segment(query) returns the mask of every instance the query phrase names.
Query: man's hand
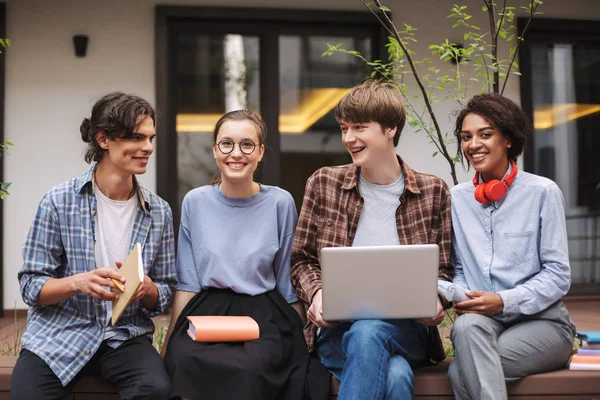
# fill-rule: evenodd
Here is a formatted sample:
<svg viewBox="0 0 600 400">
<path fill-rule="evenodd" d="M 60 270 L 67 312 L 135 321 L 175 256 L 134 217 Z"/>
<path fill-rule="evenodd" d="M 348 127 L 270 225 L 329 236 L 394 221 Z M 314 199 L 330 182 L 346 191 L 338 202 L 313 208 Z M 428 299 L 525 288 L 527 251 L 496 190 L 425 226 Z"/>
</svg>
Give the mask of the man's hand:
<svg viewBox="0 0 600 400">
<path fill-rule="evenodd" d="M 443 321 L 444 317 L 444 312 L 443 307 L 440 300 L 438 295 L 437 300 L 437 315 L 431 318 L 426 318 L 416 319 L 417 322 L 424 325 L 432 327 L 438 325 Z"/>
<path fill-rule="evenodd" d="M 130 304 L 144 299 L 147 295 L 148 296 L 152 295 L 153 291 L 158 291 L 157 287 L 149 277 L 145 275 L 144 279 L 138 288 L 136 292 L 130 301 Z"/>
<path fill-rule="evenodd" d="M 491 316 L 499 313 L 503 311 L 504 305 L 503 301 L 500 295 L 494 293 L 477 291 L 472 291 L 465 294 L 472 299 L 454 304 L 455 311 L 459 314 L 466 314 L 470 313 L 479 314 L 487 316 Z"/>
<path fill-rule="evenodd" d="M 77 274 L 72 276 L 73 283 L 77 292 L 83 294 L 87 295 L 100 300 L 111 301 L 118 299 L 119 295 L 113 293 L 109 290 L 106 290 L 106 287 L 119 289 L 111 279 L 112 279 L 125 284 L 125 279 L 118 271 L 113 268 L 108 267 L 104 267 L 89 272 Z"/>
<path fill-rule="evenodd" d="M 156 300 L 154 294 L 158 295 L 158 290 L 156 286 L 153 282 L 152 279 L 147 276 L 144 276 L 144 279 L 129 302 L 131 304 L 144 299 L 146 297 L 150 298 L 148 300 L 154 299 L 154 303 Z M 122 266 L 122 261 L 116 261 L 116 265 L 119 270 Z"/>
<path fill-rule="evenodd" d="M 318 327 L 332 327 L 336 325 L 335 323 L 330 323 L 324 320 L 322 316 L 322 289 L 320 289 L 314 294 L 312 302 L 307 312 L 307 318 Z"/>
</svg>

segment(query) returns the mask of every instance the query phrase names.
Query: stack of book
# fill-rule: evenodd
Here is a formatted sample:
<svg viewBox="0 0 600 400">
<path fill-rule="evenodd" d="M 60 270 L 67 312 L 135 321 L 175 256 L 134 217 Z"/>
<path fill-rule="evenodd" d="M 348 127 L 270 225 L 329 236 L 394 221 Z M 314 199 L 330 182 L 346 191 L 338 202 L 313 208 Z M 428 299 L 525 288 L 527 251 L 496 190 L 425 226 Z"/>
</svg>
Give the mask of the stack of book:
<svg viewBox="0 0 600 400">
<path fill-rule="evenodd" d="M 585 370 L 600 371 L 600 332 L 586 331 L 582 332 L 578 332 L 577 336 L 581 341 L 581 345 L 576 355 L 573 356 L 569 368 L 571 370 Z"/>
</svg>

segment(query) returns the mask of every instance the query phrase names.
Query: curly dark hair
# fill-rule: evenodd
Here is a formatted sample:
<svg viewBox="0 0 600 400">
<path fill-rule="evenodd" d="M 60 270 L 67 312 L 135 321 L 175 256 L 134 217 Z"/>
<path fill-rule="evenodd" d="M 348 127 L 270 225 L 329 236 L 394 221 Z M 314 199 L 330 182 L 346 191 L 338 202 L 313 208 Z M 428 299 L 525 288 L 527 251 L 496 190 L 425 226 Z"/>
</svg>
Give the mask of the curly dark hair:
<svg viewBox="0 0 600 400">
<path fill-rule="evenodd" d="M 502 134 L 506 138 L 510 141 L 511 147 L 507 149 L 507 154 L 509 159 L 515 161 L 522 152 L 526 143 L 533 131 L 532 126 L 528 118 L 518 105 L 511 100 L 496 93 L 487 93 L 474 96 L 468 103 L 465 109 L 460 111 L 457 118 L 454 132 L 458 145 L 458 151 L 464 163 L 464 155 L 461 150 L 461 132 L 464 118 L 471 113 L 479 115 L 491 123 L 493 127 L 498 129 Z"/>
<path fill-rule="evenodd" d="M 102 160 L 105 151 L 98 144 L 96 138 L 96 134 L 102 130 L 110 140 L 114 140 L 119 137 L 127 138 L 132 136 L 136 128 L 140 125 L 142 121 L 138 121 L 138 117 L 143 116 L 151 118 L 154 125 L 156 123 L 154 110 L 147 101 L 137 96 L 120 92 L 113 92 L 104 96 L 95 103 L 92 109 L 92 113 L 90 118 L 85 118 L 81 124 L 80 129 L 81 137 L 84 142 L 88 144 L 85 155 L 85 160 L 88 164 L 93 161 L 98 162 Z"/>
</svg>

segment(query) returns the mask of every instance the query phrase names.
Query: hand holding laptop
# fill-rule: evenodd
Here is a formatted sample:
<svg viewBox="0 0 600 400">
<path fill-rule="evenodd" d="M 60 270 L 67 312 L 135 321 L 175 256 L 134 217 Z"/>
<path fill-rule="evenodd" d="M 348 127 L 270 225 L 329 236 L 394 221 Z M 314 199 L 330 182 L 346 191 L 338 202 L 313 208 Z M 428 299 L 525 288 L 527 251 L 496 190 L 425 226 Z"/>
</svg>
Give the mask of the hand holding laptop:
<svg viewBox="0 0 600 400">
<path fill-rule="evenodd" d="M 335 323 L 331 323 L 324 320 L 322 315 L 323 311 L 322 298 L 322 289 L 319 289 L 313 297 L 312 303 L 307 311 L 307 318 L 317 326 L 320 327 L 332 327 L 336 325 Z"/>
<path fill-rule="evenodd" d="M 444 317 L 444 311 L 443 307 L 439 298 L 437 300 L 437 313 L 435 317 L 429 318 L 424 318 L 416 319 L 417 322 L 423 325 L 425 325 L 431 327 L 439 325 L 443 321 Z"/>
</svg>

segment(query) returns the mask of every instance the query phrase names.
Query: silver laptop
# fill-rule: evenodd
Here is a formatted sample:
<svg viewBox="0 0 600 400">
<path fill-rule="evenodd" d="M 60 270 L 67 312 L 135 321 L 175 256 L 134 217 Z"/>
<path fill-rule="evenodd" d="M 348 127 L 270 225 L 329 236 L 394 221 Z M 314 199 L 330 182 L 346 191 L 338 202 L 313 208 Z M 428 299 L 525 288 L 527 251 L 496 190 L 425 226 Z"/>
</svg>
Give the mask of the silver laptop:
<svg viewBox="0 0 600 400">
<path fill-rule="evenodd" d="M 365 247 L 328 247 L 321 250 L 322 289 L 323 303 L 323 318 L 328 321 L 367 319 L 392 319 L 434 317 L 437 310 L 437 286 L 439 259 L 439 245 L 420 245 L 373 246 Z"/>
</svg>

